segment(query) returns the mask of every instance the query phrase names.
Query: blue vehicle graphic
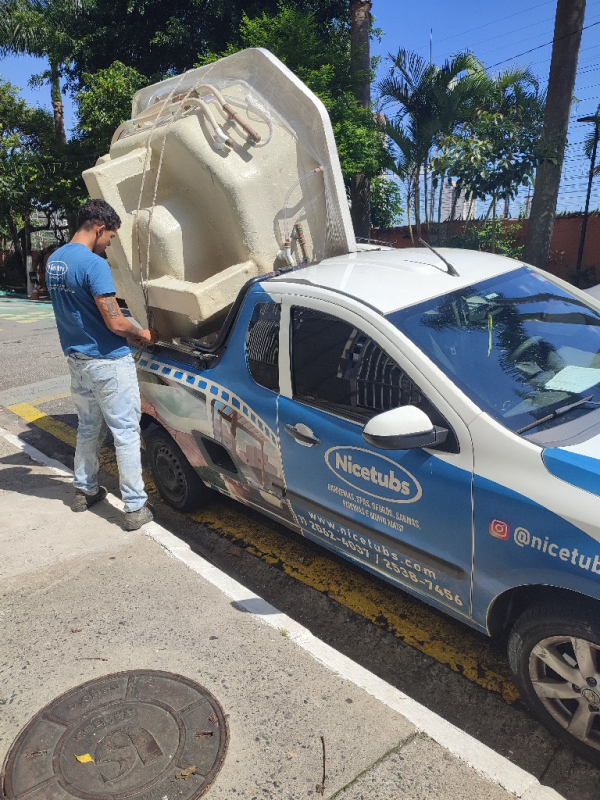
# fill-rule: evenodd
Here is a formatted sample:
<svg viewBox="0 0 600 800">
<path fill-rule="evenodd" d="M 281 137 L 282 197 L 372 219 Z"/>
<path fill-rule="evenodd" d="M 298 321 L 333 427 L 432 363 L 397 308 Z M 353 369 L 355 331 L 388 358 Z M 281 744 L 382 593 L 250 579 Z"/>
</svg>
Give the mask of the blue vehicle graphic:
<svg viewBox="0 0 600 800">
<path fill-rule="evenodd" d="M 164 499 L 181 510 L 195 506 L 213 489 L 234 498 L 486 634 L 509 630 L 509 657 L 523 695 L 543 723 L 589 758 L 600 760 L 600 698 L 594 687 L 600 680 L 600 629 L 594 612 L 600 596 L 600 304 L 528 267 L 487 255 L 484 266 L 468 252 L 445 251 L 457 266 L 458 277 L 410 261 L 408 251 L 371 254 L 366 264 L 351 255 L 249 282 L 212 346 L 197 338 L 144 353 L 138 363 L 151 467 Z M 390 291 L 383 295 L 376 271 L 393 278 Z"/>
</svg>

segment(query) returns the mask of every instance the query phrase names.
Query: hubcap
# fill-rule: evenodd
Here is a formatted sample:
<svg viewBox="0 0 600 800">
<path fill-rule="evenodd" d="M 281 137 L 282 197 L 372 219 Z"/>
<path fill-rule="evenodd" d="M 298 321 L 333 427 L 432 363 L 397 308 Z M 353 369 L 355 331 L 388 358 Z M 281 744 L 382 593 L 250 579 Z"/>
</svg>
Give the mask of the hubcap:
<svg viewBox="0 0 600 800">
<path fill-rule="evenodd" d="M 597 668 L 599 646 L 584 639 L 564 636 L 556 636 L 543 639 L 532 649 L 529 662 L 529 669 L 531 681 L 538 698 L 548 712 L 567 732 L 587 745 L 600 750 L 600 692 L 595 688 L 600 678 Z"/>
<path fill-rule="evenodd" d="M 178 458 L 165 446 L 161 445 L 156 454 L 155 463 L 157 472 L 161 482 L 173 501 L 178 502 L 184 499 L 187 486 L 184 473 Z"/>
</svg>

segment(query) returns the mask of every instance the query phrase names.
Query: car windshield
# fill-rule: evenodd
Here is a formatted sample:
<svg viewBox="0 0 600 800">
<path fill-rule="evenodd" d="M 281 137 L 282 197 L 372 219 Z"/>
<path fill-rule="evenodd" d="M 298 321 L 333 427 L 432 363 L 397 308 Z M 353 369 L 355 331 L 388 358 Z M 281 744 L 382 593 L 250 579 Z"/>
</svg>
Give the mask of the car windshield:
<svg viewBox="0 0 600 800">
<path fill-rule="evenodd" d="M 543 429 L 564 420 L 565 412 L 572 418 L 594 408 L 593 404 L 600 401 L 600 313 L 531 269 L 523 268 L 389 315 L 388 319 L 423 350 L 474 402 L 512 430 L 522 433 L 525 428 Z M 573 410 L 566 407 L 581 401 Z"/>
</svg>

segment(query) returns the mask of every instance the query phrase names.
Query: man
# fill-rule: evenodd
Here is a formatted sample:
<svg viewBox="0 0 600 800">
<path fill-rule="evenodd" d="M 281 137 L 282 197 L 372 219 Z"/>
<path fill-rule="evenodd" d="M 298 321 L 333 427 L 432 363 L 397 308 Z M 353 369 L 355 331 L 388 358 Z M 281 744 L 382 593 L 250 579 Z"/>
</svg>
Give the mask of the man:
<svg viewBox="0 0 600 800">
<path fill-rule="evenodd" d="M 78 217 L 78 229 L 71 241 L 54 252 L 47 262 L 46 281 L 55 313 L 60 340 L 71 374 L 71 392 L 78 416 L 78 427 L 75 457 L 75 496 L 71 507 L 73 511 L 84 511 L 106 496 L 106 489 L 98 484 L 99 450 L 108 426 L 113 436 L 119 471 L 121 495 L 125 506 L 125 530 L 136 530 L 153 519 L 142 480 L 140 437 L 141 404 L 135 364 L 128 343 L 139 345 L 156 342 L 158 334 L 155 330 L 139 329 L 122 314 L 115 297 L 116 290 L 108 262 L 102 257 L 121 224 L 120 218 L 111 206 L 103 200 L 91 200 L 81 208 Z"/>
</svg>

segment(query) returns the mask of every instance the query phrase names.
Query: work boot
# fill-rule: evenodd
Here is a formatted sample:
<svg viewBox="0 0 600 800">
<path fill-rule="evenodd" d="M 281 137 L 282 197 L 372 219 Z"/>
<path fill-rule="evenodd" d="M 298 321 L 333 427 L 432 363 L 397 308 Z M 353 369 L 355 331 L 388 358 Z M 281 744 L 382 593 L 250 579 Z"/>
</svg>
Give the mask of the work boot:
<svg viewBox="0 0 600 800">
<path fill-rule="evenodd" d="M 151 522 L 153 519 L 153 514 L 149 504 L 146 503 L 143 507 L 135 511 L 125 513 L 124 526 L 123 526 L 126 531 L 133 531 L 137 530 L 147 523 Z"/>
<path fill-rule="evenodd" d="M 71 504 L 72 511 L 77 512 L 82 512 L 87 510 L 94 505 L 105 498 L 107 494 L 107 488 L 100 486 L 98 490 L 95 494 L 91 495 L 86 494 L 82 490 L 76 489 L 74 497 Z"/>
</svg>

